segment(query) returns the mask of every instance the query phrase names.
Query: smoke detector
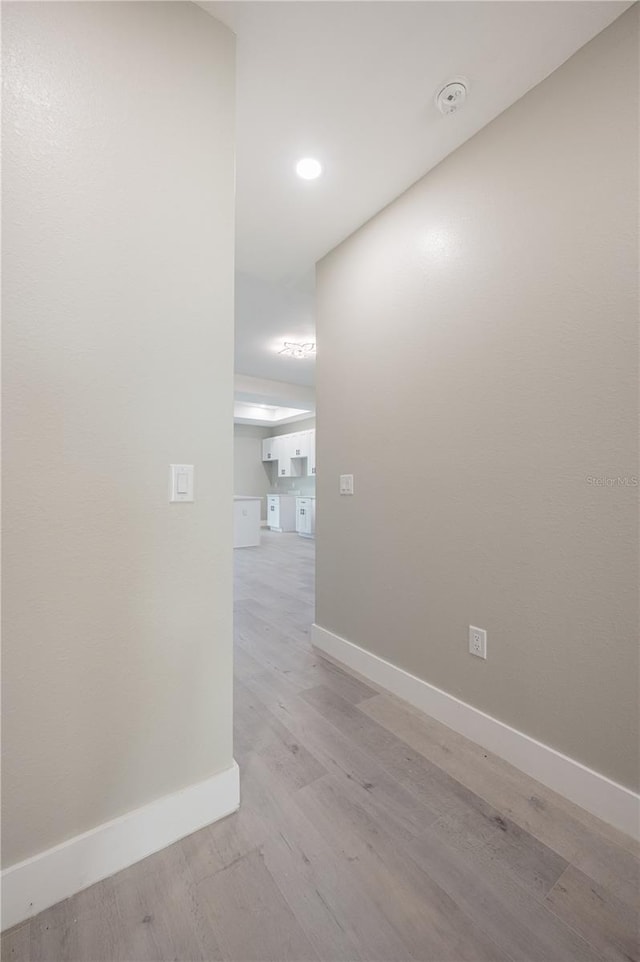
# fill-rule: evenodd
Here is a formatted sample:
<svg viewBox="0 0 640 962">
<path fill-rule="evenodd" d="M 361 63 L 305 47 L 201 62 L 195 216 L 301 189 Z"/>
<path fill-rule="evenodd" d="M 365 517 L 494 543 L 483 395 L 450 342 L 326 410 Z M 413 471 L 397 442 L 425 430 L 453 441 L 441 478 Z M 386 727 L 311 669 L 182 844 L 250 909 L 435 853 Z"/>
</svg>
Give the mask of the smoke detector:
<svg viewBox="0 0 640 962">
<path fill-rule="evenodd" d="M 460 79 L 455 79 L 447 83 L 436 93 L 435 100 L 436 105 L 442 114 L 446 115 L 454 113 L 462 107 L 466 100 L 468 92 L 468 86 L 467 82 Z"/>
</svg>

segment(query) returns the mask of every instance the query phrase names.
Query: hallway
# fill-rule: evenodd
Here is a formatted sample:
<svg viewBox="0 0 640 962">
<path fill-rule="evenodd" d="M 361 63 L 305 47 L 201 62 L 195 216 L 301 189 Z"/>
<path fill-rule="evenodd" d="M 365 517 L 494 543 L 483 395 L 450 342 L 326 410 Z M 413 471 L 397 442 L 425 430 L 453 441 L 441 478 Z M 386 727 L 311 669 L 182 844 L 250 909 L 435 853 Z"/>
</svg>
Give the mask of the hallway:
<svg viewBox="0 0 640 962">
<path fill-rule="evenodd" d="M 4 936 L 2 959 L 24 962 L 204 960 L 299 962 L 303 960 L 454 962 L 637 960 L 636 904 L 639 866 L 620 835 L 478 747 L 316 656 L 308 641 L 313 614 L 314 541 L 266 531 L 260 549 L 236 550 L 236 645 L 235 756 L 242 772 L 241 812 L 203 830 L 15 928 Z"/>
</svg>

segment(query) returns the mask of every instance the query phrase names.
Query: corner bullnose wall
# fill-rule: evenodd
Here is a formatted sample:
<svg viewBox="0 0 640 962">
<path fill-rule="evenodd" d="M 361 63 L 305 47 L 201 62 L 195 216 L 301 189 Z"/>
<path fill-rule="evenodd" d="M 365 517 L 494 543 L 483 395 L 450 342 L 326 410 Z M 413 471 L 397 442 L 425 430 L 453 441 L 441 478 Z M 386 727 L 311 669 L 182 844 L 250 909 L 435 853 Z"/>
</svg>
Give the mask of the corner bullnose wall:
<svg viewBox="0 0 640 962">
<path fill-rule="evenodd" d="M 195 4 L 178 2 L 24 3 L 3 4 L 3 284 L 4 478 L 3 533 L 3 903 L 13 906 L 5 925 L 66 895 L 200 826 L 204 810 L 212 820 L 238 805 L 232 753 L 232 525 L 216 505 L 232 503 L 233 292 L 234 276 L 234 37 Z M 168 504 L 170 463 L 195 464 L 195 503 Z M 42 894 L 43 872 L 56 882 Z"/>
</svg>

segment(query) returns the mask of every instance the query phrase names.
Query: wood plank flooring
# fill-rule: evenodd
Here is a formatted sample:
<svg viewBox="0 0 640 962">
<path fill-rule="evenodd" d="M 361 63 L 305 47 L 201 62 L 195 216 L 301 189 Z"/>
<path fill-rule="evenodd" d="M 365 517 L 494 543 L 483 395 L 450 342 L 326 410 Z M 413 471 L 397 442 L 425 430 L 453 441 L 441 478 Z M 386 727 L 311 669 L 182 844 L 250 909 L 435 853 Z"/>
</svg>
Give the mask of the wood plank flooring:
<svg viewBox="0 0 640 962">
<path fill-rule="evenodd" d="M 157 962 L 161 960 L 243 962 L 521 962 L 638 962 L 639 850 L 628 839 L 477 746 L 394 698 L 322 659 L 309 645 L 313 612 L 314 544 L 295 535 L 265 532 L 261 548 L 236 550 L 236 638 L 235 755 L 241 768 L 241 811 L 10 930 L 1 942 L 5 962 Z"/>
</svg>

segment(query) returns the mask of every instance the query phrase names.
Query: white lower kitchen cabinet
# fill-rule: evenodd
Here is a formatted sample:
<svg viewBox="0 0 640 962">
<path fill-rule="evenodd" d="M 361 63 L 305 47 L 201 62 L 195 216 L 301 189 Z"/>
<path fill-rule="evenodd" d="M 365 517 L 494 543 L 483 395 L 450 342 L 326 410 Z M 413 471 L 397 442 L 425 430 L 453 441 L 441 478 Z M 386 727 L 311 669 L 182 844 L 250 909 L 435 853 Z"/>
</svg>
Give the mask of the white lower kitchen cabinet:
<svg viewBox="0 0 640 962">
<path fill-rule="evenodd" d="M 267 524 L 271 530 L 285 532 L 292 532 L 296 530 L 296 500 L 295 496 L 289 495 L 267 495 Z"/>
<path fill-rule="evenodd" d="M 310 498 L 296 497 L 296 531 L 300 536 L 312 538 L 315 534 L 315 498 Z"/>
</svg>

